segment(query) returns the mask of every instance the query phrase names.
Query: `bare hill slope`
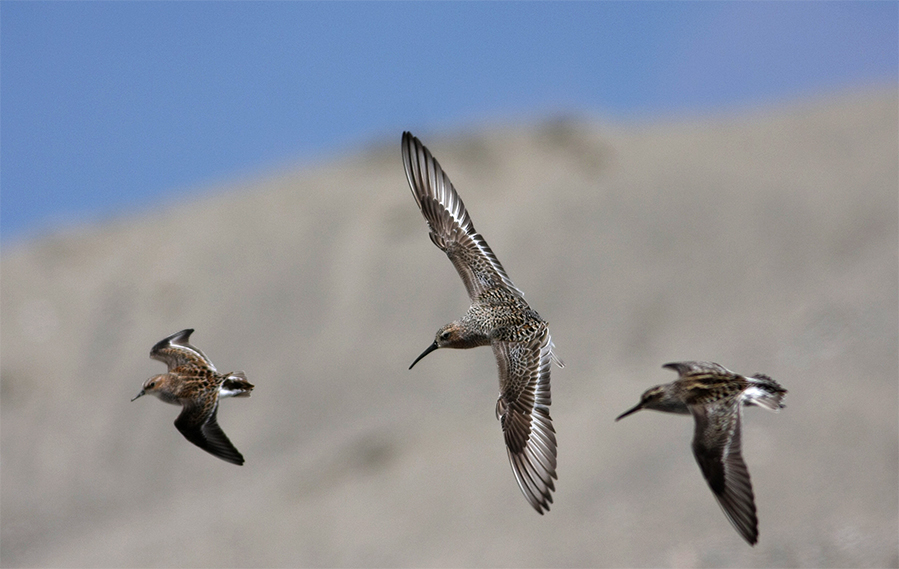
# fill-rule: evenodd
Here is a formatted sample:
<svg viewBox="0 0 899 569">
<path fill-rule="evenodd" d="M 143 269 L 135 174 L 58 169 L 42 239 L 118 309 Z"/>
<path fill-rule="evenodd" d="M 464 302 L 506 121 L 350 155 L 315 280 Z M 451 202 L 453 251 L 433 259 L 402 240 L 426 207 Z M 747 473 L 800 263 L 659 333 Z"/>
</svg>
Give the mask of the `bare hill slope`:
<svg viewBox="0 0 899 569">
<path fill-rule="evenodd" d="M 466 293 L 450 263 L 432 244 L 403 176 L 400 131 L 354 157 L 162 207 L 143 216 L 45 237 L 2 252 L 2 427 L 0 563 L 10 566 L 897 566 L 899 483 L 897 329 L 899 130 L 897 91 L 891 88 L 799 103 L 738 116 L 659 124 L 609 126 L 595 121 L 558 120 L 451 136 L 416 131 L 448 172 L 479 229 L 534 308 L 548 321 L 566 369 L 553 369 L 553 416 L 559 439 L 559 477 L 554 506 L 544 517 L 531 510 L 514 483 L 494 414 L 497 380 L 491 350 L 440 351 L 407 370 L 437 329 L 467 309 Z M 648 411 L 615 423 L 649 386 L 675 379 L 662 363 L 707 358 L 744 373 L 766 372 L 790 390 L 782 413 L 746 410 L 743 451 L 754 483 L 761 533 L 757 547 L 747 547 L 722 515 L 690 454 L 691 419 Z M 165 369 L 146 355 L 156 341 L 187 326 L 197 329 L 192 339 L 223 371 L 242 369 L 256 386 L 252 398 L 224 401 L 218 420 L 248 462 L 240 468 L 216 459 L 185 441 L 171 424 L 179 410 L 146 397 L 129 404 L 144 379 Z"/>
</svg>

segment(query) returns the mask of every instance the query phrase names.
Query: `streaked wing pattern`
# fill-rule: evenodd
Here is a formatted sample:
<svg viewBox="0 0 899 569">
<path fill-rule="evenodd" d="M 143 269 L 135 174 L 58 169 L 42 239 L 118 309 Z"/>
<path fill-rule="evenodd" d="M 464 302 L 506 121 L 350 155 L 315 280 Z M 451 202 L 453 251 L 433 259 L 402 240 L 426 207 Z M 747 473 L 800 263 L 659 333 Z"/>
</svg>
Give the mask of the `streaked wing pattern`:
<svg viewBox="0 0 899 569">
<path fill-rule="evenodd" d="M 191 365 L 203 367 L 207 367 L 215 373 L 216 370 L 212 363 L 200 350 L 189 343 L 189 338 L 194 329 L 185 329 L 162 340 L 152 347 L 149 357 L 165 363 L 170 371 L 182 365 Z"/>
<path fill-rule="evenodd" d="M 728 412 L 722 413 L 709 412 L 708 406 L 700 405 L 689 406 L 697 423 L 692 446 L 695 457 L 704 476 L 728 519 L 735 528 L 750 544 L 754 545 L 758 538 L 758 523 L 749 473 L 741 454 L 741 402 L 735 398 L 729 404 Z"/>
<path fill-rule="evenodd" d="M 555 433 L 549 412 L 550 396 L 551 339 L 548 330 L 544 330 L 544 334 L 528 343 L 496 342 L 492 344 L 498 362 L 500 381 L 500 397 L 497 403 L 497 414 L 503 428 L 509 459 L 519 487 L 531 505 L 540 513 L 550 508 L 556 475 L 556 463 L 557 451 Z"/>
<path fill-rule="evenodd" d="M 404 132 L 402 143 L 402 152 L 406 176 L 415 199 L 428 223 L 432 242 L 447 254 L 460 275 L 472 300 L 476 299 L 483 291 L 498 286 L 503 286 L 523 297 L 523 292 L 515 286 L 482 236 L 476 231 L 464 205 L 449 179 L 425 146 L 409 132 Z"/>
</svg>

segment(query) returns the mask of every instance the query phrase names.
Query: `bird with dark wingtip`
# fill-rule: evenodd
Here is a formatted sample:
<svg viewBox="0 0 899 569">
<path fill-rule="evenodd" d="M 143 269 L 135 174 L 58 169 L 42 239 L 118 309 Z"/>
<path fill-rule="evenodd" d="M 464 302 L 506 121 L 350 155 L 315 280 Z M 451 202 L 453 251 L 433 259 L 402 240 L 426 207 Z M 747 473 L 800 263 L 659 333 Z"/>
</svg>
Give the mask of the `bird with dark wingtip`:
<svg viewBox="0 0 899 569">
<path fill-rule="evenodd" d="M 528 305 L 521 290 L 515 286 L 482 236 L 477 232 L 461 199 L 439 164 L 417 138 L 406 131 L 402 137 L 402 154 L 406 176 L 414 197 L 429 227 L 431 241 L 446 254 L 461 277 L 471 300 L 471 307 L 462 317 L 439 329 L 433 343 L 411 364 L 410 369 L 424 357 L 439 348 L 469 348 L 491 345 L 498 364 L 500 391 L 496 406 L 496 415 L 501 423 L 510 463 L 520 489 L 533 508 L 540 514 L 549 510 L 556 473 L 556 438 L 550 415 L 550 370 L 552 362 L 563 365 L 556 356 L 547 323 Z"/>
<path fill-rule="evenodd" d="M 664 364 L 664 368 L 672 369 L 680 375 L 674 382 L 653 387 L 645 392 L 636 406 L 617 417 L 616 421 L 643 409 L 694 415 L 695 429 L 692 447 L 695 458 L 707 482 L 727 518 L 738 532 L 752 546 L 758 541 L 758 523 L 753 492 L 747 467 L 742 457 L 741 440 L 742 406 L 759 406 L 774 412 L 783 407 L 782 400 L 787 391 L 767 375 L 743 376 L 733 372 L 716 363 L 689 361 Z"/>
<path fill-rule="evenodd" d="M 164 402 L 183 406 L 182 410 L 174 424 L 184 437 L 197 446 L 223 460 L 239 465 L 244 464 L 244 458 L 231 442 L 217 423 L 217 413 L 220 399 L 227 397 L 249 397 L 254 387 L 247 379 L 243 371 L 224 374 L 219 374 L 209 359 L 188 341 L 194 329 L 185 329 L 162 340 L 151 349 L 150 357 L 168 364 L 168 373 L 154 376 L 145 381 L 141 390 L 131 401 L 145 395 L 154 395 Z"/>
</svg>

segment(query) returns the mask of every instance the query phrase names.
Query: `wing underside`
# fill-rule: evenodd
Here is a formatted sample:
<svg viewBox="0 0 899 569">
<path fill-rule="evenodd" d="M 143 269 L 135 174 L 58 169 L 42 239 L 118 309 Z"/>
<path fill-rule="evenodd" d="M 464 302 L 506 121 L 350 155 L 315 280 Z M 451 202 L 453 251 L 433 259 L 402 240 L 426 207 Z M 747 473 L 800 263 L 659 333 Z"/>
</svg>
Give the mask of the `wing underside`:
<svg viewBox="0 0 899 569">
<path fill-rule="evenodd" d="M 693 452 L 701 471 L 729 521 L 745 540 L 753 545 L 758 541 L 758 523 L 750 477 L 741 452 L 741 404 L 735 399 L 731 404 L 729 413 L 708 414 L 706 406 L 696 405 L 690 407 L 696 421 L 696 429 L 693 442 Z"/>
<path fill-rule="evenodd" d="M 502 285 L 522 297 L 522 292 L 513 283 L 483 237 L 477 232 L 463 203 L 448 177 L 428 150 L 417 138 L 406 132 L 403 136 L 402 147 L 405 172 L 412 192 L 428 224 L 432 242 L 447 254 L 463 281 L 472 300 L 478 297 L 484 290 Z"/>
<path fill-rule="evenodd" d="M 549 510 L 556 477 L 556 464 L 557 450 L 555 433 L 549 411 L 551 402 L 550 383 L 550 369 L 552 361 L 551 340 L 548 330 L 544 330 L 543 335 L 530 342 L 495 342 L 493 345 L 500 373 L 500 396 L 497 403 L 497 414 L 503 429 L 509 460 L 520 489 L 530 504 L 541 514 Z"/>
<path fill-rule="evenodd" d="M 218 402 L 213 404 L 211 412 L 207 412 L 199 406 L 185 406 L 182 412 L 176 420 L 175 425 L 185 438 L 202 449 L 228 462 L 239 465 L 244 464 L 244 459 L 240 452 L 234 447 L 217 422 L 217 416 Z"/>
</svg>

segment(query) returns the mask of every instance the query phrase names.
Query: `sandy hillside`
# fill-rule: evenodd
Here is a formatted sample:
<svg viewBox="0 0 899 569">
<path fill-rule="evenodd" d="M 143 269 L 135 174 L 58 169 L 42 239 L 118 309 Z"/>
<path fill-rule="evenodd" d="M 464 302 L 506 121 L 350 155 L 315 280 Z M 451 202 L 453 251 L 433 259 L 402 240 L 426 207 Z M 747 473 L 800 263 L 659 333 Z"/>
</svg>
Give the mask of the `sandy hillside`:
<svg viewBox="0 0 899 569">
<path fill-rule="evenodd" d="M 525 503 L 510 471 L 494 410 L 497 382 L 492 350 L 439 351 L 407 370 L 441 325 L 464 313 L 468 298 L 451 264 L 432 244 L 404 179 L 399 142 L 404 126 L 351 157 L 165 205 L 150 213 L 4 247 L 2 259 L 0 561 L 4 567 L 375 566 L 758 566 L 898 566 L 899 442 L 897 345 L 899 252 L 899 102 L 896 89 L 874 89 L 702 120 L 633 125 L 564 118 L 453 133 L 417 132 L 452 178 L 475 222 L 530 303 L 548 320 L 565 369 L 553 369 L 553 416 L 559 440 L 559 478 L 552 511 L 540 517 Z M 661 363 L 706 358 L 743 373 L 766 372 L 790 390 L 781 414 L 747 409 L 743 437 L 760 517 L 760 542 L 750 548 L 729 525 L 702 479 L 690 451 L 691 419 L 647 411 L 613 422 L 646 388 L 675 378 Z M 197 329 L 192 339 L 222 370 L 243 369 L 257 387 L 251 398 L 224 401 L 218 420 L 248 461 L 242 468 L 218 460 L 185 441 L 171 424 L 179 410 L 148 397 L 129 403 L 144 379 L 165 369 L 147 356 L 153 343 L 187 326 Z"/>
</svg>

